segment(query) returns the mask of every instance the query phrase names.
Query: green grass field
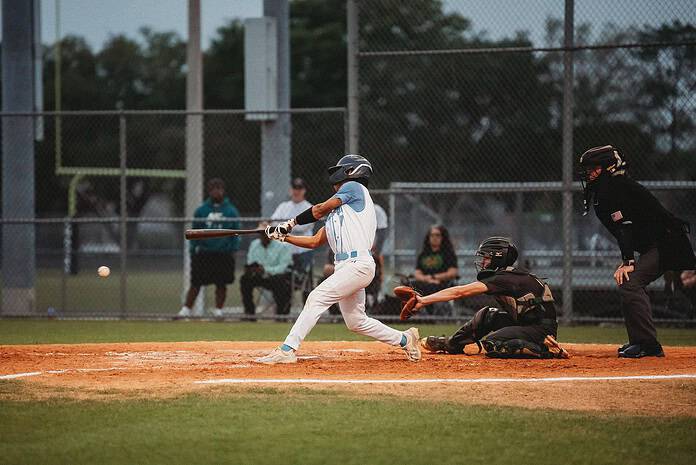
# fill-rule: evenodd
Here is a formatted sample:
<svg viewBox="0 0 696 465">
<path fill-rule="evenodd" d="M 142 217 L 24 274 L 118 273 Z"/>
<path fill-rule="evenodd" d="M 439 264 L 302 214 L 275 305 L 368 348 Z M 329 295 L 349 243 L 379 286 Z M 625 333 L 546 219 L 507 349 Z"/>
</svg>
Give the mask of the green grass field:
<svg viewBox="0 0 696 465">
<path fill-rule="evenodd" d="M 158 342 L 234 340 L 259 340 L 278 341 L 283 340 L 292 323 L 261 322 L 255 323 L 227 322 L 203 322 L 109 321 L 0 319 L 0 344 L 135 342 Z M 626 338 L 625 328 L 618 326 L 608 327 L 586 326 L 573 326 L 559 328 L 559 340 L 566 342 L 585 342 L 623 344 Z M 318 324 L 307 340 L 369 340 L 347 330 L 343 324 Z M 696 329 L 661 328 L 658 334 L 663 345 L 689 346 L 696 345 Z M 420 325 L 421 335 L 433 335 L 450 334 L 457 329 L 456 325 Z M 396 328 L 405 329 L 411 325 L 395 324 Z"/>
<path fill-rule="evenodd" d="M 169 399 L 80 400 L 55 398 L 46 401 L 0 400 L 0 464 L 132 464 L 250 463 L 265 464 L 450 464 L 541 463 L 566 464 L 643 464 L 647 463 L 692 464 L 696 455 L 696 418 L 647 418 L 616 414 L 596 414 L 547 410 L 474 406 L 424 400 L 405 400 L 389 396 L 362 396 L 347 392 L 321 390 L 217 387 L 206 393 Z M 0 320 L 0 344 L 223 340 L 282 340 L 290 324 L 264 323 Z M 622 343 L 625 337 L 623 328 L 563 327 L 559 333 L 564 341 Z M 311 334 L 311 340 L 339 340 L 360 339 L 338 324 L 319 324 Z M 665 345 L 696 345 L 696 330 L 661 329 L 661 339 Z M 21 398 L 23 381 L 0 381 L 0 399 Z M 455 326 L 423 325 L 422 334 L 450 333 Z"/>
<path fill-rule="evenodd" d="M 357 398 L 334 393 L 294 390 L 289 393 L 263 389 L 254 391 L 219 390 L 214 396 L 187 396 L 175 400 L 12 402 L 0 402 L 0 456 L 4 464 L 32 463 L 51 464 L 200 464 L 204 463 L 285 464 L 495 464 L 499 463 L 600 464 L 644 464 L 649 463 L 692 464 L 696 453 L 695 419 L 661 419 L 646 421 L 640 418 L 504 408 L 478 407 L 423 401 L 416 402 L 387 397 L 376 399 Z"/>
</svg>

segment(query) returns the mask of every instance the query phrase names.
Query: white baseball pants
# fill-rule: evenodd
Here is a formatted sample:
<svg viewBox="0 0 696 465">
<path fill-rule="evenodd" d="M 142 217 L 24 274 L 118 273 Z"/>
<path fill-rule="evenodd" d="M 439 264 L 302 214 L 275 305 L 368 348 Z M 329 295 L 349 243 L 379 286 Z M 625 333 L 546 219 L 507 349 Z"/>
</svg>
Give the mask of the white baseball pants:
<svg viewBox="0 0 696 465">
<path fill-rule="evenodd" d="M 370 256 L 353 260 L 347 260 L 337 263 L 333 274 L 317 286 L 309 295 L 303 309 L 283 343 L 297 350 L 302 342 L 316 324 L 322 314 L 333 304 L 338 303 L 347 328 L 359 334 L 368 336 L 385 343 L 395 346 L 399 346 L 402 339 L 402 332 L 394 329 L 373 318 L 367 316 L 365 312 L 365 289 L 373 279 L 375 272 L 375 262 Z"/>
</svg>

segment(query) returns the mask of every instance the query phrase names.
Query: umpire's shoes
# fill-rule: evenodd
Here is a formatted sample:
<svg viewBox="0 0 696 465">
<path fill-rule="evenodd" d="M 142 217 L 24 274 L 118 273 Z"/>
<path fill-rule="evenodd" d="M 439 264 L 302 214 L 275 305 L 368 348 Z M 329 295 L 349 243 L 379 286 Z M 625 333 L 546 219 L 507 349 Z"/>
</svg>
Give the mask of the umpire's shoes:
<svg viewBox="0 0 696 465">
<path fill-rule="evenodd" d="M 655 345 L 645 345 L 635 344 L 631 345 L 621 352 L 619 352 L 618 358 L 639 358 L 651 356 L 654 357 L 664 357 L 664 353 L 661 345 L 658 343 Z"/>
<path fill-rule="evenodd" d="M 628 343 L 626 343 L 618 348 L 617 350 L 617 354 L 619 354 L 619 355 L 629 347 L 634 344 Z"/>
</svg>

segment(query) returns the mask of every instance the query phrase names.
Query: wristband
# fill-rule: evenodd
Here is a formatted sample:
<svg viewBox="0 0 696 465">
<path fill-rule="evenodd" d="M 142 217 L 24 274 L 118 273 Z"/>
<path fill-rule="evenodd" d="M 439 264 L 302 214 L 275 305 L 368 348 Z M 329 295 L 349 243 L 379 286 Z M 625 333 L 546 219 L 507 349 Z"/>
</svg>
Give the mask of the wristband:
<svg viewBox="0 0 696 465">
<path fill-rule="evenodd" d="M 622 265 L 625 266 L 633 266 L 635 264 L 635 260 L 631 259 L 627 260 L 623 260 Z"/>
<path fill-rule="evenodd" d="M 295 221 L 297 225 L 301 225 L 313 223 L 317 221 L 312 212 L 312 207 L 311 207 L 306 210 L 298 215 L 295 219 Z"/>
</svg>

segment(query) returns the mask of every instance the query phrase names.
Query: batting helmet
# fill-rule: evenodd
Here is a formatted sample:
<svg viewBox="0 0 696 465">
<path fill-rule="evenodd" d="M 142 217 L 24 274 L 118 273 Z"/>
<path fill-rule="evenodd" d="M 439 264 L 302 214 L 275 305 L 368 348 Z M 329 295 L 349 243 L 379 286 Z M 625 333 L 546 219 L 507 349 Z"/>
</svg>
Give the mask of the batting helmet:
<svg viewBox="0 0 696 465">
<path fill-rule="evenodd" d="M 372 167 L 370 162 L 365 158 L 356 154 L 349 154 L 342 157 L 335 166 L 328 168 L 329 179 L 332 184 L 337 184 L 350 179 L 368 179 L 372 173 Z"/>
<path fill-rule="evenodd" d="M 513 265 L 516 261 L 519 254 L 516 246 L 512 243 L 510 238 L 494 236 L 488 238 L 481 242 L 476 252 L 475 264 L 480 276 L 483 271 L 495 271 Z M 484 258 L 490 259 L 490 261 L 484 265 Z"/>
</svg>

